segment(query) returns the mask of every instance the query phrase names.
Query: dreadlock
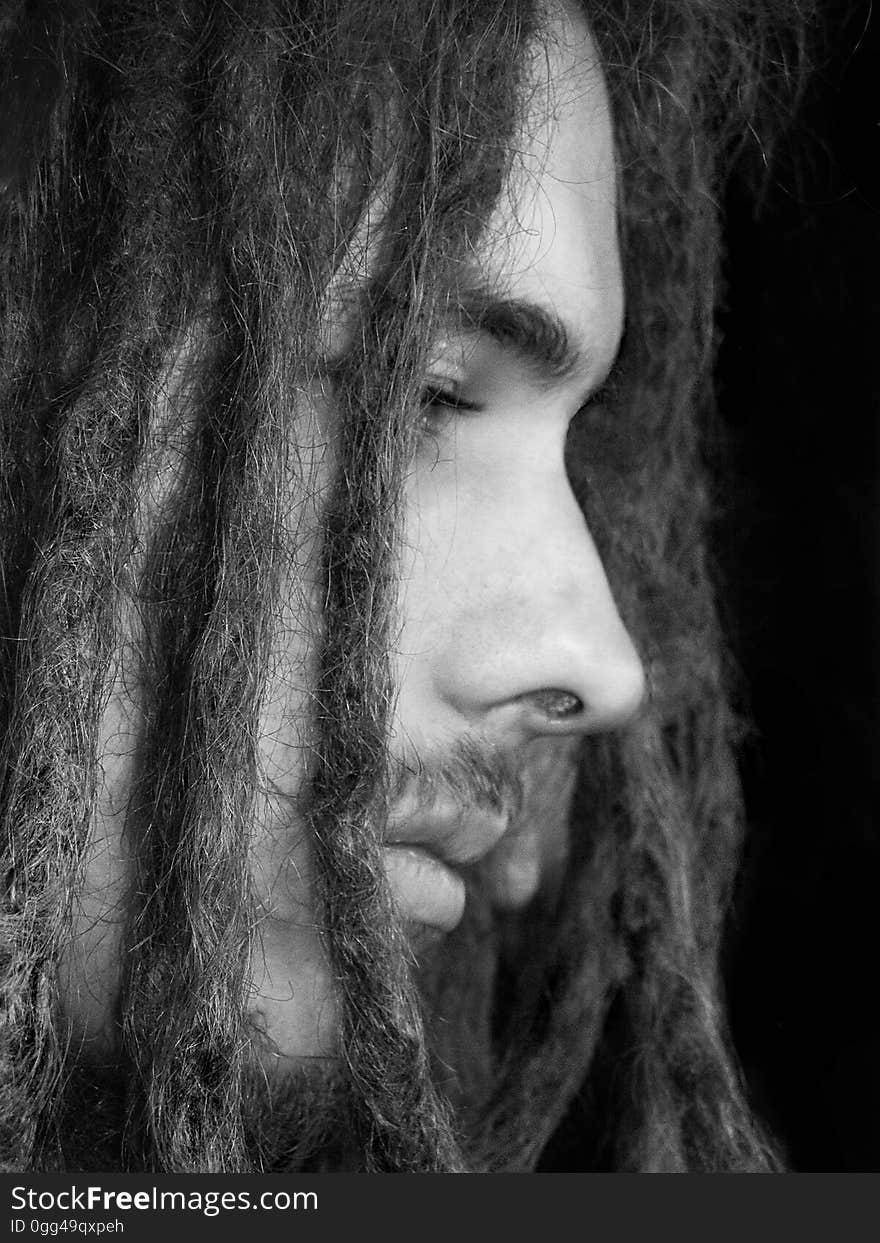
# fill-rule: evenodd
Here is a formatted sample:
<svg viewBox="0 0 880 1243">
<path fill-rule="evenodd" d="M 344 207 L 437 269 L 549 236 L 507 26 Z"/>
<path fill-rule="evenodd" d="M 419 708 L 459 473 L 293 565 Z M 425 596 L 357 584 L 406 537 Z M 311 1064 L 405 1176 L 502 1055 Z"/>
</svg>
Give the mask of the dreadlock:
<svg viewBox="0 0 880 1243">
<path fill-rule="evenodd" d="M 3 167 L 0 464 L 3 909 L 0 948 L 0 1162 L 5 1169 L 60 1168 L 74 1160 L 64 1134 L 79 1088 L 59 1001 L 99 799 L 101 720 L 114 684 L 133 678 L 138 746 L 123 821 L 133 852 L 118 1025 L 117 1111 L 100 1167 L 187 1171 L 237 1171 L 321 1160 L 307 1126 L 278 1150 L 255 1134 L 247 997 L 259 917 L 248 864 L 262 801 L 258 726 L 278 660 L 279 619 L 306 614 L 316 484 L 304 407 L 318 372 L 325 293 L 353 247 L 367 205 L 381 197 L 383 213 L 368 283 L 357 294 L 358 337 L 334 381 L 333 488 L 320 502 L 321 619 L 309 668 L 303 742 L 311 761 L 303 804 L 327 949 L 338 988 L 340 1076 L 337 1110 L 350 1168 L 383 1171 L 531 1169 L 592 1067 L 613 1065 L 616 1169 L 765 1169 L 776 1160 L 747 1110 L 720 1014 L 719 937 L 742 829 L 721 643 L 711 595 L 705 536 L 710 515 L 699 429 L 707 408 L 719 245 L 717 192 L 724 163 L 756 114 L 760 88 L 786 72 L 767 5 L 755 0 L 645 0 L 585 6 L 609 84 L 618 143 L 629 320 L 623 381 L 611 412 L 584 411 L 569 434 L 567 463 L 624 616 L 649 665 L 650 707 L 622 738 L 588 739 L 566 769 L 574 829 L 567 883 L 516 917 L 494 918 L 476 890 L 431 979 L 413 969 L 380 871 L 379 840 L 389 780 L 387 738 L 395 690 L 389 668 L 403 479 L 411 451 L 411 417 L 446 275 L 474 245 L 505 180 L 524 113 L 527 50 L 541 37 L 542 13 L 525 0 L 461 0 L 393 5 L 365 0 L 97 0 L 85 6 L 20 0 L 0 23 L 4 79 L 19 142 Z M 27 106 L 31 82 L 51 83 L 50 107 Z"/>
</svg>

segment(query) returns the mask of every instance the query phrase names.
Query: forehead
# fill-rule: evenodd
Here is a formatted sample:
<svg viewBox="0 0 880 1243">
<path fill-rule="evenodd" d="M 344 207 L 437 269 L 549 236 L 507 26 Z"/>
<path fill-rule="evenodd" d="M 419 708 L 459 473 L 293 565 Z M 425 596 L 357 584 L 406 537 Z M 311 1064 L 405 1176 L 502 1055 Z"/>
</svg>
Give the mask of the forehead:
<svg viewBox="0 0 880 1243">
<path fill-rule="evenodd" d="M 573 340 L 589 344 L 591 354 L 614 354 L 622 327 L 623 295 L 617 234 L 616 167 L 610 112 L 597 51 L 583 17 L 560 9 L 551 20 L 532 54 L 529 105 L 507 186 L 493 213 L 477 260 L 488 284 L 515 300 L 544 307 L 562 322 Z"/>
<path fill-rule="evenodd" d="M 548 17 L 530 52 L 526 89 L 528 101 L 508 177 L 475 250 L 452 272 L 448 293 L 451 322 L 457 318 L 456 306 L 464 322 L 484 326 L 489 317 L 472 313 L 475 303 L 491 303 L 493 316 L 511 324 L 523 308 L 536 310 L 557 322 L 576 352 L 582 350 L 600 366 L 612 362 L 622 332 L 623 298 L 616 220 L 616 165 L 610 113 L 598 53 L 583 16 L 559 4 Z M 393 167 L 366 205 L 328 291 L 324 323 L 326 355 L 331 359 L 343 356 L 356 329 L 358 293 L 375 273 L 395 180 Z"/>
</svg>

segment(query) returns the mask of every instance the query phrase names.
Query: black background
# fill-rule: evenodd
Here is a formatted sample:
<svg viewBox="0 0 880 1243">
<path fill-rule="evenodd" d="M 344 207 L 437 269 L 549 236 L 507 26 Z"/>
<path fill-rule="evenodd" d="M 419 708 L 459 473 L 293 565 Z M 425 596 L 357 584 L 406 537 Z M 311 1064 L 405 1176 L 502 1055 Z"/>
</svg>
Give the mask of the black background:
<svg viewBox="0 0 880 1243">
<path fill-rule="evenodd" d="M 814 71 L 795 126 L 781 146 L 759 219 L 747 202 L 744 176 L 734 183 L 729 198 L 728 290 L 719 373 L 729 466 L 720 482 L 724 511 L 719 530 L 724 609 L 745 683 L 753 729 L 745 753 L 744 775 L 751 833 L 730 936 L 727 972 L 734 1036 L 757 1104 L 785 1145 L 795 1170 L 880 1171 L 880 934 L 880 836 L 878 832 L 878 599 L 880 591 L 880 15 L 862 3 L 827 3 L 814 38 Z"/>
</svg>

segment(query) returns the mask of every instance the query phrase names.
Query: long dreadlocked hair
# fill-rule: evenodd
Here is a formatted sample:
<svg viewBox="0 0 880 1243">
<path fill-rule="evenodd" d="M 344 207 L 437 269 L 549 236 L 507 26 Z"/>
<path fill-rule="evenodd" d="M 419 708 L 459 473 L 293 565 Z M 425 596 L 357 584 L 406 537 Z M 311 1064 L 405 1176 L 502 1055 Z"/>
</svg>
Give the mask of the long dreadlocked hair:
<svg viewBox="0 0 880 1243">
<path fill-rule="evenodd" d="M 303 555 L 295 522 L 310 484 L 291 398 L 315 372 L 326 293 L 370 201 L 387 202 L 376 258 L 359 302 L 359 338 L 338 378 L 334 484 L 322 512 L 325 609 L 308 744 L 313 752 L 306 813 L 339 1006 L 346 1145 L 357 1169 L 394 1171 L 531 1169 L 579 1088 L 608 1075 L 606 1161 L 622 1170 L 768 1169 L 776 1161 L 747 1110 L 720 1014 L 719 937 L 742 829 L 722 654 L 704 547 L 709 512 L 698 425 L 707 407 L 719 249 L 717 192 L 725 163 L 785 64 L 766 0 L 592 0 L 585 12 L 603 61 L 617 134 L 629 323 L 621 388 L 612 413 L 584 411 L 569 434 L 567 464 L 623 613 L 648 663 L 649 707 L 622 737 L 585 740 L 573 810 L 573 856 L 564 888 L 496 927 L 476 899 L 422 1005 L 380 873 L 378 844 L 392 687 L 389 670 L 401 487 L 410 452 L 410 423 L 444 274 L 473 246 L 503 185 L 523 118 L 527 51 L 541 35 L 541 14 L 529 0 L 226 0 L 94 0 L 86 5 L 19 0 L 0 19 L 2 94 L 16 141 L 3 165 L 0 456 L 2 775 L 0 1158 L 5 1169 L 61 1167 L 72 1069 L 59 1016 L 58 979 L 96 807 L 99 729 L 131 600 L 137 599 L 144 689 L 141 760 L 128 821 L 138 855 L 118 1020 L 124 1083 L 117 1160 L 130 1169 L 231 1171 L 260 1168 L 264 1158 L 249 1129 L 246 1001 L 254 920 L 247 861 L 259 772 L 258 729 L 282 585 L 289 592 Z M 146 536 L 142 503 L 168 430 L 169 363 L 189 341 L 185 400 L 170 406 L 188 426 L 185 461 Z M 465 1037 L 443 1018 L 449 996 L 473 1011 Z"/>
</svg>

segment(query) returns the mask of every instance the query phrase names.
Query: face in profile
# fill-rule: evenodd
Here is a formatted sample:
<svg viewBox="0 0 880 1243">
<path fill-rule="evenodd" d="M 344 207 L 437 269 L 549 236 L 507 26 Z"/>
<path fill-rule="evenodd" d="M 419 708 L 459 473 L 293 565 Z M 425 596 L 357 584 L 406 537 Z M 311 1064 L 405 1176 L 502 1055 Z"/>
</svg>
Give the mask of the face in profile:
<svg viewBox="0 0 880 1243">
<path fill-rule="evenodd" d="M 618 353 L 623 323 L 623 292 L 616 228 L 615 168 L 608 106 L 594 48 L 582 20 L 565 16 L 553 21 L 546 52 L 535 58 L 535 91 L 510 178 L 438 330 L 425 375 L 417 444 L 406 485 L 393 666 L 397 695 L 388 745 L 395 781 L 382 843 L 382 860 L 390 894 L 414 948 L 431 941 L 434 954 L 463 917 L 470 877 L 475 877 L 498 909 L 522 907 L 565 862 L 564 810 L 572 747 L 579 734 L 617 728 L 636 710 L 642 696 L 642 671 L 566 473 L 565 448 L 570 423 L 585 404 L 598 399 Z M 313 853 L 296 808 L 309 763 L 299 723 L 307 712 L 311 648 L 303 638 L 304 593 L 289 591 L 259 743 L 267 798 L 256 817 L 249 861 L 258 913 L 250 971 L 250 1012 L 263 1061 L 279 1067 L 334 1052 L 335 1008 L 315 892 Z M 105 712 L 100 813 L 89 858 L 76 941 L 66 963 L 65 1004 L 76 1035 L 98 1049 L 108 1042 L 119 975 L 118 957 L 133 866 L 120 824 L 137 752 L 136 698 L 119 682 Z M 316 478 L 332 471 L 332 398 L 315 395 Z M 558 795 L 559 815 L 530 815 L 531 800 L 547 805 L 548 791 Z"/>
</svg>

